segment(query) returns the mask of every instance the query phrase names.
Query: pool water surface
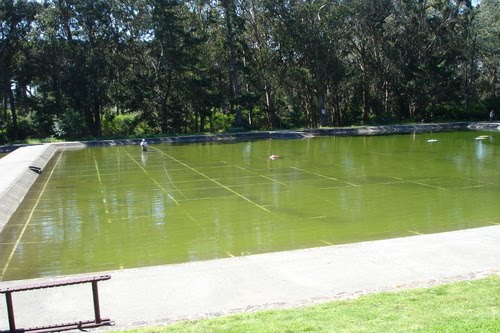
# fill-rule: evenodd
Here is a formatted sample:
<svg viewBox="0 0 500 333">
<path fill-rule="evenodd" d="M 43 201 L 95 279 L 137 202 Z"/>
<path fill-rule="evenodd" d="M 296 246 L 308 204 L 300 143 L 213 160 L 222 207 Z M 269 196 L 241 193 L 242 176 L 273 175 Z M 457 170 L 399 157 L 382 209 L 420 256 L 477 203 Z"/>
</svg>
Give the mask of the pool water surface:
<svg viewBox="0 0 500 333">
<path fill-rule="evenodd" d="M 95 147 L 79 150 L 58 151 L 37 181 L 19 209 L 0 234 L 0 281 L 176 263 L 424 234 L 500 224 L 500 136 L 499 132 L 458 132 L 362 137 L 321 137 L 299 140 L 266 140 L 226 143 L 169 144 L 149 145 L 149 152 L 142 152 L 139 146 Z M 280 158 L 269 159 L 274 154 Z"/>
</svg>

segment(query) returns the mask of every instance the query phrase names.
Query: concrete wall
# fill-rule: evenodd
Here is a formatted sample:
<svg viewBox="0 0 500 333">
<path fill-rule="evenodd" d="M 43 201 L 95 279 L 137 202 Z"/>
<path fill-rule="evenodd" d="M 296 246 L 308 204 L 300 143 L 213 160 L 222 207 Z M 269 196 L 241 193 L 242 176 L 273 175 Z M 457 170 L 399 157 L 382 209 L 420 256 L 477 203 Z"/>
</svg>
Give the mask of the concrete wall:
<svg viewBox="0 0 500 333">
<path fill-rule="evenodd" d="M 57 149 L 55 145 L 51 144 L 46 144 L 42 145 L 38 145 L 22 147 L 17 149 L 0 160 L 0 232 L 16 210 L 33 184 L 40 175 L 40 174 L 28 168 L 31 166 L 39 167 L 43 170 Z"/>
</svg>

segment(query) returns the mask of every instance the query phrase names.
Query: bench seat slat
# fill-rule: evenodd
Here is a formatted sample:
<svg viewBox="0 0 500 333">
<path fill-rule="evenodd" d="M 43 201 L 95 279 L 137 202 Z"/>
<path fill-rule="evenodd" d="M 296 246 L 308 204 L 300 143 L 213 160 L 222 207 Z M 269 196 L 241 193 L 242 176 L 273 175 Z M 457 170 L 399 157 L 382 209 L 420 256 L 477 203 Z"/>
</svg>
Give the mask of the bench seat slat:
<svg viewBox="0 0 500 333">
<path fill-rule="evenodd" d="M 112 277 L 109 275 L 102 275 L 98 276 L 80 278 L 70 279 L 52 282 L 39 283 L 30 285 L 19 286 L 15 287 L 4 288 L 0 288 L 0 294 L 33 290 L 40 289 L 51 288 L 55 287 L 73 285 L 80 284 L 98 281 L 108 280 Z"/>
</svg>

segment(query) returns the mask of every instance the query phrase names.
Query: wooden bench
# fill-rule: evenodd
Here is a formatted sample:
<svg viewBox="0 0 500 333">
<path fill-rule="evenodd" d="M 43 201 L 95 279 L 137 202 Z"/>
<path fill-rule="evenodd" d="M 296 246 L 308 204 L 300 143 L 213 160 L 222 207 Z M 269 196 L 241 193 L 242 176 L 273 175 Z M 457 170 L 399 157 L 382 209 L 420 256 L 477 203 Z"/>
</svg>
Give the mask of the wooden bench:
<svg viewBox="0 0 500 333">
<path fill-rule="evenodd" d="M 6 299 L 9 324 L 10 329 L 5 331 L 1 331 L 1 333 L 32 332 L 40 333 L 51 332 L 55 332 L 76 329 L 92 328 L 106 325 L 110 326 L 114 324 L 110 319 L 105 318 L 101 318 L 100 311 L 98 289 L 97 283 L 100 281 L 108 280 L 112 277 L 109 275 L 101 275 L 98 276 L 70 279 L 51 282 L 28 285 L 9 288 L 0 288 L 0 294 L 5 294 Z M 70 323 L 58 324 L 47 326 L 17 329 L 15 324 L 14 309 L 12 299 L 12 293 L 34 290 L 67 286 L 81 284 L 91 283 L 92 287 L 94 311 L 95 319 Z"/>
</svg>

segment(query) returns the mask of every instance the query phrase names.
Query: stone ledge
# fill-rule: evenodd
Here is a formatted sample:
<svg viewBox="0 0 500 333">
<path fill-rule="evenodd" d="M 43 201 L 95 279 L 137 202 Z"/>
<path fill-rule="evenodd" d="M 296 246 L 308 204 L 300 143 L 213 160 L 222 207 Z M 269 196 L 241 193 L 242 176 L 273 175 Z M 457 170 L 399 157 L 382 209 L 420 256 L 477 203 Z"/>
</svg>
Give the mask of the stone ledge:
<svg viewBox="0 0 500 333">
<path fill-rule="evenodd" d="M 43 171 L 43 169 L 51 158 L 56 150 L 55 146 L 51 144 L 39 145 L 21 147 L 0 160 L 0 232 L 16 210 L 33 184 L 40 174 L 30 169 L 30 165 L 39 168 Z"/>
<path fill-rule="evenodd" d="M 309 138 L 319 136 L 353 136 L 386 135 L 416 133 L 471 130 L 495 130 L 500 131 L 500 123 L 491 123 L 456 122 L 452 123 L 421 124 L 403 125 L 374 126 L 354 127 L 340 127 L 294 130 L 272 131 L 245 132 L 175 136 L 155 138 L 147 138 L 148 142 L 153 144 L 164 143 L 171 143 L 175 144 L 203 142 L 222 142 L 244 140 L 267 139 L 298 139 Z M 70 142 L 52 143 L 59 148 L 74 149 L 96 146 L 138 145 L 142 139 L 117 139 L 115 140 L 99 140 Z M 0 153 L 7 153 L 28 145 L 8 145 L 6 146 L 0 146 Z"/>
</svg>

